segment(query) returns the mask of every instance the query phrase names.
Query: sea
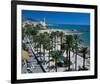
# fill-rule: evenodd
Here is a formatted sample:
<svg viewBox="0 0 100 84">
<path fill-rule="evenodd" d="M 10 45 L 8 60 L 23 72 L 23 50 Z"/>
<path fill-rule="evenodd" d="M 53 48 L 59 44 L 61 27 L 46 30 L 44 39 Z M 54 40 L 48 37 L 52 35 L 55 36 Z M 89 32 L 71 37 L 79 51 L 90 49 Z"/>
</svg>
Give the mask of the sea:
<svg viewBox="0 0 100 84">
<path fill-rule="evenodd" d="M 80 42 L 82 44 L 88 47 L 90 47 L 90 26 L 88 25 L 71 25 L 59 24 L 60 25 L 57 24 L 55 25 L 50 25 L 46 28 L 51 29 L 62 29 L 66 31 L 66 30 L 77 31 L 81 33 L 83 34 L 79 34 Z"/>
</svg>

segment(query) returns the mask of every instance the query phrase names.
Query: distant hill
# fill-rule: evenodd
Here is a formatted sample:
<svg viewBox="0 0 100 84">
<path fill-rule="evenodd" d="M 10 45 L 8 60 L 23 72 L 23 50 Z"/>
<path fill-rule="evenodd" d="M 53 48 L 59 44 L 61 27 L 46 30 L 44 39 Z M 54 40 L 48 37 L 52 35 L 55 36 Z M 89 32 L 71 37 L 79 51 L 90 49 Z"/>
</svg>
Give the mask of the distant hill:
<svg viewBox="0 0 100 84">
<path fill-rule="evenodd" d="M 37 22 L 40 21 L 33 18 L 28 18 L 22 17 L 22 21 L 24 21 L 28 20 Z"/>
</svg>

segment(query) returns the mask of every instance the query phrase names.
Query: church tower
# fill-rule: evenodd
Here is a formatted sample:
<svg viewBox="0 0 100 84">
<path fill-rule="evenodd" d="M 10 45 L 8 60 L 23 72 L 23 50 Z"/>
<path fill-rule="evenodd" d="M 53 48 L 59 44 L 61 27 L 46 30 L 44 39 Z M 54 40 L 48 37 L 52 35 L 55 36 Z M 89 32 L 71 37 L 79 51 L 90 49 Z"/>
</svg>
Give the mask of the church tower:
<svg viewBox="0 0 100 84">
<path fill-rule="evenodd" d="M 44 17 L 43 22 L 45 27 L 46 25 L 46 21 Z"/>
</svg>

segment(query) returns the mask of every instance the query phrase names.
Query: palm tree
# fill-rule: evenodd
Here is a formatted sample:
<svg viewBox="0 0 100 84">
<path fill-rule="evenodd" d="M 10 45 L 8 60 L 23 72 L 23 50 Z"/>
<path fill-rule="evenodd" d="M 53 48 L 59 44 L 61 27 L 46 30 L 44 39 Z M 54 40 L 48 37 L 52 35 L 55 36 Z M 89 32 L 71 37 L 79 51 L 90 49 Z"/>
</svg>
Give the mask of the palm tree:
<svg viewBox="0 0 100 84">
<path fill-rule="evenodd" d="M 56 40 L 56 32 L 51 32 L 50 36 L 53 46 L 56 47 L 54 40 L 55 42 Z"/>
<path fill-rule="evenodd" d="M 55 32 L 56 40 L 55 38 L 56 43 L 55 41 L 56 45 L 54 46 L 56 46 L 56 50 L 58 50 L 57 48 L 58 40 L 58 39 L 60 32 L 58 31 Z"/>
<path fill-rule="evenodd" d="M 75 70 L 77 70 L 77 59 L 78 49 L 79 37 L 78 35 L 74 35 L 74 42 L 75 54 Z M 73 53 L 74 53 L 74 52 L 73 51 Z"/>
<path fill-rule="evenodd" d="M 63 41 L 64 33 L 63 32 L 59 32 L 60 39 L 61 47 L 63 45 Z M 60 50 L 62 50 L 61 48 Z"/>
<path fill-rule="evenodd" d="M 48 61 L 50 61 L 50 52 L 52 50 L 53 46 L 51 43 L 47 43 L 44 45 L 46 50 L 49 51 L 48 54 Z M 50 62 L 49 63 L 49 68 L 50 66 Z"/>
<path fill-rule="evenodd" d="M 44 62 L 45 60 L 45 50 L 47 49 L 47 45 L 46 44 L 50 42 L 49 34 L 46 32 L 44 32 L 42 36 L 42 42 L 44 55 Z"/>
<path fill-rule="evenodd" d="M 57 47 L 57 43 L 59 35 L 59 31 L 55 31 L 57 32 L 51 32 L 50 37 L 52 40 L 52 42 L 55 48 L 55 50 L 57 50 L 56 47 Z"/>
<path fill-rule="evenodd" d="M 40 38 L 39 35 L 35 35 L 33 36 L 34 48 L 36 48 L 37 52 L 38 55 L 38 52 L 39 42 Z"/>
<path fill-rule="evenodd" d="M 67 56 L 69 61 L 69 65 L 68 70 L 70 70 L 70 54 L 73 44 L 73 36 L 71 35 L 66 35 L 66 50 L 68 54 L 68 56 Z"/>
<path fill-rule="evenodd" d="M 22 28 L 22 41 L 24 39 L 25 35 L 25 28 Z"/>
<path fill-rule="evenodd" d="M 61 51 L 57 50 L 53 51 L 52 52 L 51 50 L 50 55 L 55 61 L 55 70 L 57 73 L 57 62 L 61 57 L 62 59 L 62 55 L 63 56 Z"/>
<path fill-rule="evenodd" d="M 38 31 L 38 30 L 34 28 L 36 27 L 33 27 L 30 32 L 31 35 L 37 35 Z"/>
<path fill-rule="evenodd" d="M 42 45 L 44 41 L 43 37 L 44 39 L 44 35 L 45 34 L 41 33 L 37 35 L 38 44 L 40 49 L 40 52 L 38 53 L 40 56 L 41 61 L 42 60 L 41 55 L 42 57 Z"/>
<path fill-rule="evenodd" d="M 88 48 L 86 47 L 82 47 L 80 51 L 83 55 L 83 71 L 85 68 L 85 61 L 86 55 L 88 52 Z"/>
<path fill-rule="evenodd" d="M 26 26 L 25 24 L 25 29 L 26 31 L 25 32 L 28 37 L 30 37 L 33 26 L 29 24 L 27 24 Z"/>
<path fill-rule="evenodd" d="M 40 53 L 41 51 L 41 45 L 43 49 L 43 50 L 44 54 L 43 52 L 44 60 L 45 62 L 45 49 L 48 49 L 46 47 L 46 43 L 47 45 L 50 41 L 49 38 L 49 34 L 46 32 L 43 33 L 41 33 L 39 34 L 40 38 L 39 42 L 40 46 Z"/>
</svg>

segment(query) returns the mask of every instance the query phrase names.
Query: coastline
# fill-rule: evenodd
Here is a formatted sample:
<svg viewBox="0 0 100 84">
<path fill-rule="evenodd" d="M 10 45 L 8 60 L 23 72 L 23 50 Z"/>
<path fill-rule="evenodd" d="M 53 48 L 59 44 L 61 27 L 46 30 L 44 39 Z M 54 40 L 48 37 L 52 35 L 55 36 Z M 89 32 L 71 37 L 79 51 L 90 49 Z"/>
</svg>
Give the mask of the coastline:
<svg viewBox="0 0 100 84">
<path fill-rule="evenodd" d="M 44 33 L 45 32 L 49 33 L 58 31 L 61 32 L 62 32 L 66 35 L 70 35 L 79 34 L 83 34 L 81 32 L 77 31 L 66 30 L 60 29 L 46 29 L 44 30 L 39 30 L 39 33 Z"/>
</svg>

